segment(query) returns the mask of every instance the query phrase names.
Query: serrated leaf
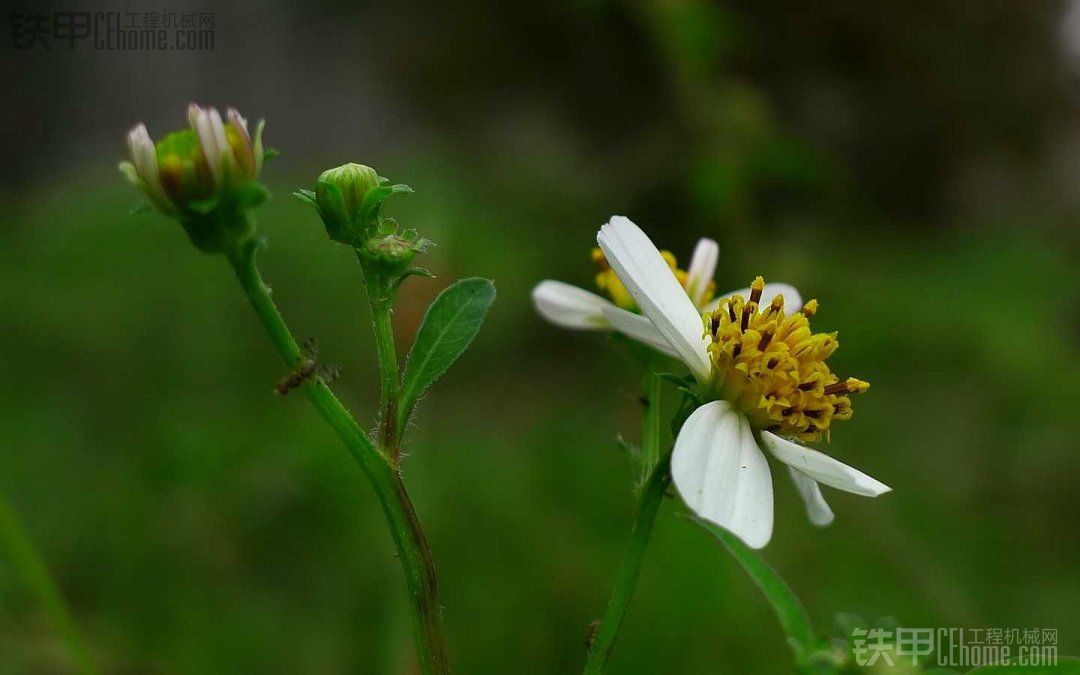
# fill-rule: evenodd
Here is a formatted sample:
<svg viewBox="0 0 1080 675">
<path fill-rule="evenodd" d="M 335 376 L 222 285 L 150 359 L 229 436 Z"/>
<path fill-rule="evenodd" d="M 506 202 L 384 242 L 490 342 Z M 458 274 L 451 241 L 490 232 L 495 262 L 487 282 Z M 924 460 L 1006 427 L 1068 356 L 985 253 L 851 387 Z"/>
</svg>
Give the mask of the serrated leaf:
<svg viewBox="0 0 1080 675">
<path fill-rule="evenodd" d="M 797 662 L 801 662 L 812 653 L 816 645 L 814 633 L 808 616 L 800 601 L 787 584 L 757 552 L 750 548 L 732 533 L 711 522 L 698 518 L 693 518 L 696 522 L 720 540 L 764 595 L 774 611 L 782 627 L 795 654 Z"/>
<path fill-rule="evenodd" d="M 494 284 L 488 279 L 470 278 L 459 281 L 445 289 L 435 300 L 426 312 L 409 355 L 401 388 L 399 418 L 402 428 L 420 397 L 428 387 L 441 377 L 469 346 L 479 331 L 496 294 Z"/>
</svg>

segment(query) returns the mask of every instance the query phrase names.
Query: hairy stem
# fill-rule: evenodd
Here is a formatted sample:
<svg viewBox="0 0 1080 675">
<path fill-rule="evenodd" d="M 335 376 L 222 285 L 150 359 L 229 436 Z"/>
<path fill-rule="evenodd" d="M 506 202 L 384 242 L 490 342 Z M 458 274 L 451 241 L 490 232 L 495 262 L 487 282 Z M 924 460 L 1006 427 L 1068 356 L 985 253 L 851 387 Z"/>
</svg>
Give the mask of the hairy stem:
<svg viewBox="0 0 1080 675">
<path fill-rule="evenodd" d="M 4 498 L 0 495 L 0 550 L 6 550 L 14 567 L 37 596 L 56 629 L 66 644 L 69 653 L 77 669 L 86 675 L 93 675 L 98 672 L 55 583 L 31 539 L 20 525 L 12 509 Z"/>
<path fill-rule="evenodd" d="M 401 382 L 392 319 L 394 291 L 391 283 L 369 270 L 361 258 L 361 266 L 364 272 L 376 343 L 380 374 L 381 389 L 378 439 L 380 448 L 395 462 L 400 458 L 400 441 L 397 423 Z"/>
<path fill-rule="evenodd" d="M 442 675 L 449 672 L 449 668 L 442 625 L 442 608 L 439 602 L 434 565 L 431 553 L 414 508 L 402 483 L 396 467 L 387 456 L 380 452 L 321 378 L 315 378 L 304 386 L 304 392 L 313 406 L 344 443 L 371 483 L 387 520 L 405 576 L 412 614 L 415 640 L 422 671 L 425 675 Z M 288 367 L 295 367 L 301 359 L 300 348 L 273 301 L 268 287 L 264 284 L 255 262 L 256 246 L 251 242 L 228 250 L 228 258 L 244 291 L 277 350 Z"/>
</svg>

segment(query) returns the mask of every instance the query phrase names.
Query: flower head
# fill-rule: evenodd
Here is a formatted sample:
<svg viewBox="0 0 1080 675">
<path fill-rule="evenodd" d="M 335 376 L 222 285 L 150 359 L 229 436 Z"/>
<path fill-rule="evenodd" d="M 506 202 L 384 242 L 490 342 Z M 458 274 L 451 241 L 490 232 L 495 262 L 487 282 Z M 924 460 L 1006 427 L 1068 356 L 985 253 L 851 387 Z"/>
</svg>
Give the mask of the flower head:
<svg viewBox="0 0 1080 675">
<path fill-rule="evenodd" d="M 157 210 L 181 220 L 196 244 L 205 250 L 217 250 L 222 243 L 220 223 L 210 223 L 212 213 L 221 208 L 240 210 L 255 207 L 269 196 L 257 182 L 264 158 L 261 136 L 264 123 L 260 120 L 253 138 L 249 133 L 247 121 L 234 109 L 229 109 L 224 120 L 216 109 L 190 104 L 188 111 L 189 128 L 171 132 L 155 144 L 143 123 L 128 132 L 127 143 L 131 161 L 120 162 L 119 168 L 128 180 L 138 187 Z"/>
<path fill-rule="evenodd" d="M 771 537 L 773 518 L 772 481 L 764 450 L 786 465 L 813 523 L 827 525 L 834 518 L 820 491 L 819 483 L 865 496 L 876 496 L 890 490 L 884 484 L 824 454 L 789 439 L 816 440 L 827 434 L 832 420 L 851 417 L 849 394 L 867 390 L 867 383 L 851 378 L 840 380 L 824 363 L 837 346 L 836 334 L 813 334 L 808 323 L 818 304 L 812 301 L 793 314 L 786 312 L 787 293 L 771 291 L 759 276 L 748 290 L 721 299 L 706 313 L 697 308 L 650 239 L 629 219 L 614 216 L 598 233 L 598 244 L 643 315 L 631 321 L 612 309 L 603 312 L 616 328 L 645 341 L 660 339 L 692 371 L 705 402 L 688 417 L 677 437 L 671 460 L 673 481 L 686 503 L 700 516 L 730 530 L 752 547 L 761 548 Z M 764 297 L 772 297 L 765 308 L 760 307 Z"/>
<path fill-rule="evenodd" d="M 756 426 L 810 443 L 828 435 L 832 419 L 848 419 L 852 415 L 849 394 L 866 392 L 870 384 L 855 378 L 842 379 L 833 374 L 826 361 L 838 346 L 836 333 L 813 333 L 809 324 L 818 304 L 813 299 L 794 314 L 784 315 L 784 295 L 776 295 L 768 305 L 762 305 L 765 283 L 757 276 L 747 297 L 737 294 L 723 301 L 706 319 L 706 334 L 711 341 L 707 348 L 713 368 L 713 387 L 720 398 L 735 403 Z"/>
</svg>

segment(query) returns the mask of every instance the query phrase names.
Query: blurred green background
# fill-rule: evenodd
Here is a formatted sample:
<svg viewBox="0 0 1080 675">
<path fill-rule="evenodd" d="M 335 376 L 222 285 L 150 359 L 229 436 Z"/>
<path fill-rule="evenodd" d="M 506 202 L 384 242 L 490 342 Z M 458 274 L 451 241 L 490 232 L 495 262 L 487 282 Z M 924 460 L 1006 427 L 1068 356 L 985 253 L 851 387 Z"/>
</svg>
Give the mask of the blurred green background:
<svg viewBox="0 0 1080 675">
<path fill-rule="evenodd" d="M 335 390 L 364 423 L 374 414 L 377 374 L 358 270 L 349 252 L 329 242 L 312 212 L 288 195 L 330 166 L 358 160 L 418 192 L 390 204 L 389 213 L 439 243 L 424 262 L 439 278 L 409 281 L 395 318 L 404 353 L 429 299 L 464 275 L 494 278 L 500 297 L 475 345 L 423 403 L 403 471 L 437 556 L 452 660 L 459 673 L 567 673 L 581 669 L 587 625 L 601 613 L 633 516 L 632 471 L 613 439 L 638 434 L 638 381 L 633 364 L 602 336 L 562 332 L 535 317 L 528 291 L 544 277 L 591 285 L 589 254 L 597 227 L 615 212 L 630 216 L 685 262 L 699 235 L 721 242 L 720 289 L 743 287 L 756 275 L 793 284 L 822 303 L 815 326 L 841 332 L 835 368 L 872 382 L 850 422 L 837 426 L 829 451 L 895 488 L 877 501 L 827 491 L 837 522 L 818 531 L 778 470 L 776 532 L 764 554 L 802 597 L 820 631 L 832 631 L 836 611 L 891 618 L 906 626 L 1057 628 L 1061 654 L 1080 653 L 1077 421 L 1079 126 L 1075 107 L 1080 51 L 1080 10 L 1053 2 L 824 3 L 683 1 L 506 3 L 241 3 L 216 9 L 216 49 L 196 54 L 67 50 L 4 51 L 6 152 L 0 196 L 0 488 L 52 571 L 95 657 L 111 673 L 411 673 L 414 667 L 401 575 L 379 507 L 343 448 L 302 399 L 271 395 L 282 369 L 223 260 L 196 253 L 177 226 L 156 215 L 129 216 L 136 196 L 115 170 L 128 126 L 144 119 L 155 138 L 183 124 L 186 102 L 237 106 L 250 118 L 267 117 L 266 141 L 284 153 L 264 173 L 276 198 L 259 212 L 264 273 L 295 332 L 320 338 L 320 355 L 345 367 Z M 725 552 L 672 501 L 662 514 L 613 664 L 618 673 L 776 673 L 790 670 L 785 640 L 767 605 Z M 63 644 L 24 578 L 0 555 L 0 673 L 70 673 Z"/>
</svg>

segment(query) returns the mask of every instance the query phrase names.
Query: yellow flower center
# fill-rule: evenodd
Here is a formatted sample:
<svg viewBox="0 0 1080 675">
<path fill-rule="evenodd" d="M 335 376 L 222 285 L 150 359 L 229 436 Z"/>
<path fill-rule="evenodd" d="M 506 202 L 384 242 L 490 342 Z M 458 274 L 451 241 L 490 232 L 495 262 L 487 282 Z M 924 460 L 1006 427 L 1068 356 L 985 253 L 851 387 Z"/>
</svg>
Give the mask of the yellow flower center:
<svg viewBox="0 0 1080 675">
<path fill-rule="evenodd" d="M 592 261 L 597 270 L 595 281 L 598 288 L 606 294 L 614 304 L 629 311 L 638 311 L 636 304 L 628 290 L 608 263 L 601 248 L 593 248 L 591 254 Z M 680 284 L 685 288 L 687 283 L 687 272 L 678 268 L 676 257 L 668 251 L 664 250 L 661 255 L 673 272 Z"/>
<path fill-rule="evenodd" d="M 828 438 L 832 421 L 851 418 L 852 412 L 849 394 L 866 392 L 870 384 L 854 378 L 839 379 L 824 362 L 838 348 L 837 333 L 813 333 L 808 322 L 817 310 L 817 300 L 811 300 L 797 313 L 785 317 L 783 295 L 778 295 L 762 309 L 760 303 L 765 281 L 759 276 L 754 281 L 748 298 L 736 295 L 721 303 L 713 313 L 704 315 L 705 332 L 713 338 L 709 350 L 716 375 L 716 386 L 718 395 L 740 408 L 756 426 L 807 442 Z"/>
</svg>

